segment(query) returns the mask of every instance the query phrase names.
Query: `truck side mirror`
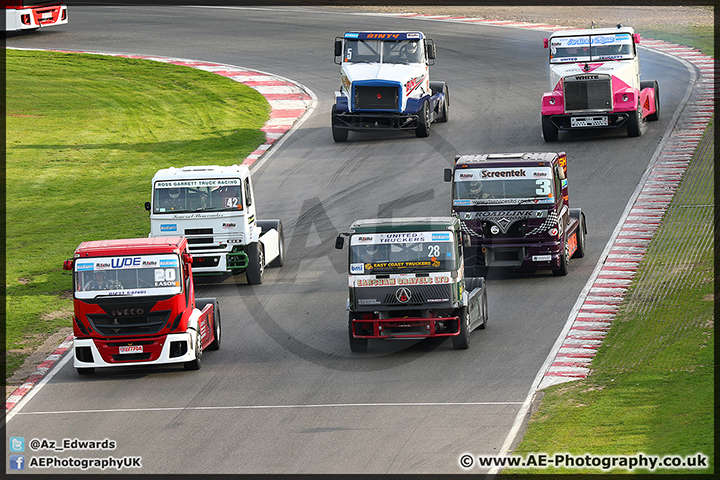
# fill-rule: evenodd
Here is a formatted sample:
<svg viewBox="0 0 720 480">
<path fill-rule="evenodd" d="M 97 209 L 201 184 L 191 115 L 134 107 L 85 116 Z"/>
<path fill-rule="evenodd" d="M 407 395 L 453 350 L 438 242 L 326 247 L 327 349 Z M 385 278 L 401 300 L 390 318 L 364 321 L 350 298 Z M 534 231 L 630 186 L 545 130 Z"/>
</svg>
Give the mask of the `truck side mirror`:
<svg viewBox="0 0 720 480">
<path fill-rule="evenodd" d="M 342 249 L 344 246 L 344 237 L 341 235 L 339 235 L 336 239 L 335 244 L 335 248 L 338 249 Z"/>
<path fill-rule="evenodd" d="M 63 269 L 66 270 L 73 270 L 74 260 L 75 259 L 68 259 L 63 262 Z"/>
<path fill-rule="evenodd" d="M 436 47 L 434 43 L 431 43 L 427 45 L 428 60 L 429 59 L 433 60 L 436 59 Z"/>
<path fill-rule="evenodd" d="M 193 258 L 191 254 L 187 253 L 183 253 L 182 256 L 183 263 L 188 264 L 192 264 L 193 262 Z"/>
<path fill-rule="evenodd" d="M 462 238 L 462 243 L 463 247 L 470 247 L 471 245 L 471 239 L 469 235 L 464 235 L 460 238 Z"/>
<path fill-rule="evenodd" d="M 149 202 L 145 202 L 144 206 L 146 211 L 150 211 L 151 209 L 151 203 Z"/>
<path fill-rule="evenodd" d="M 635 33 L 633 36 L 633 39 L 635 44 L 639 44 L 641 39 L 640 35 L 639 33 Z"/>
<path fill-rule="evenodd" d="M 448 168 L 447 167 L 444 171 L 444 181 L 447 182 L 451 182 L 453 178 L 453 174 L 452 169 Z"/>
<path fill-rule="evenodd" d="M 335 39 L 334 48 L 334 56 L 341 56 L 342 54 L 342 40 L 338 38 Z"/>
<path fill-rule="evenodd" d="M 548 48 L 549 44 L 549 42 L 548 38 L 544 38 L 543 40 L 543 44 L 544 48 Z"/>
</svg>

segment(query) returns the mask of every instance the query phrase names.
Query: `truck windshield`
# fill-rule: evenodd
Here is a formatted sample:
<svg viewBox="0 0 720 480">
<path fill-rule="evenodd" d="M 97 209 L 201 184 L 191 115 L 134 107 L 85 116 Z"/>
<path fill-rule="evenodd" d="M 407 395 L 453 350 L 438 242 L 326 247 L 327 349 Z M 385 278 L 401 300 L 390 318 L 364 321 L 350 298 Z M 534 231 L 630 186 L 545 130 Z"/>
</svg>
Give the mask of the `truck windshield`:
<svg viewBox="0 0 720 480">
<path fill-rule="evenodd" d="M 385 273 L 405 273 L 421 271 L 432 272 L 454 270 L 456 257 L 452 232 L 381 233 L 354 235 L 351 239 L 350 256 L 350 274 Z"/>
<path fill-rule="evenodd" d="M 594 35 L 585 36 L 555 37 L 550 39 L 550 63 L 567 63 L 612 60 L 623 60 L 635 58 L 633 40 L 630 33 L 620 33 L 616 34 Z"/>
<path fill-rule="evenodd" d="M 347 63 L 374 63 L 397 64 L 424 63 L 424 48 L 422 39 L 413 39 L 396 41 L 372 39 L 345 39 L 344 52 L 343 60 Z"/>
<path fill-rule="evenodd" d="M 549 167 L 509 168 L 501 168 L 471 169 L 462 169 L 456 170 L 453 186 L 453 206 L 489 204 L 509 204 L 529 202 L 538 203 L 554 203 L 554 189 L 552 171 Z"/>
<path fill-rule="evenodd" d="M 226 211 L 237 212 L 243 210 L 242 188 L 240 179 L 205 179 L 201 180 L 187 180 L 157 181 L 153 187 L 153 213 L 161 213 L 215 212 Z"/>
<path fill-rule="evenodd" d="M 74 285 L 75 289 L 75 297 L 79 299 L 90 299 L 100 296 L 131 296 L 172 295 L 182 292 L 182 280 L 179 257 L 173 254 L 149 255 L 82 258 L 75 261 Z"/>
</svg>

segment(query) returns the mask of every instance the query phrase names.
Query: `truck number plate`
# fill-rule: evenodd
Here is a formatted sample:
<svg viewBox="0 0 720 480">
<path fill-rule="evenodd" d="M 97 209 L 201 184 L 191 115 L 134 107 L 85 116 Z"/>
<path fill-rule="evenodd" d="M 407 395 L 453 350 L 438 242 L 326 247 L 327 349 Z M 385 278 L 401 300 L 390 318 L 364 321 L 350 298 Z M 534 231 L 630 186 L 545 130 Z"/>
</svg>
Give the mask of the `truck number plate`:
<svg viewBox="0 0 720 480">
<path fill-rule="evenodd" d="M 595 116 L 593 117 L 571 117 L 571 127 L 585 127 L 604 126 L 608 126 L 608 116 Z"/>
<path fill-rule="evenodd" d="M 119 349 L 119 354 L 144 353 L 143 352 L 143 346 L 141 345 L 135 345 L 131 346 L 120 346 Z"/>
<path fill-rule="evenodd" d="M 43 21 L 44 20 L 51 19 L 53 18 L 53 16 L 52 12 L 45 12 L 47 13 L 43 13 L 41 17 Z"/>
</svg>

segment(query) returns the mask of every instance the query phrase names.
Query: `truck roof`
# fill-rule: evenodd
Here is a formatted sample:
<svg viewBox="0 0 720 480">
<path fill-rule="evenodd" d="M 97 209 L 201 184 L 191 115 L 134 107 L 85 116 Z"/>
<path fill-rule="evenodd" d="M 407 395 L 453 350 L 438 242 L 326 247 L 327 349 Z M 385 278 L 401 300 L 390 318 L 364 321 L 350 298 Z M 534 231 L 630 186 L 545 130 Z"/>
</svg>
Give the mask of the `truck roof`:
<svg viewBox="0 0 720 480">
<path fill-rule="evenodd" d="M 579 29 L 556 31 L 551 34 L 550 38 L 559 37 L 593 35 L 608 35 L 620 33 L 627 33 L 631 35 L 635 33 L 632 27 L 617 26 L 615 27 L 585 29 Z"/>
<path fill-rule="evenodd" d="M 355 220 L 349 229 L 354 233 L 404 232 L 421 231 L 442 231 L 455 228 L 459 228 L 459 220 L 455 217 L 407 217 L 405 218 L 395 218 L 365 219 Z"/>
<path fill-rule="evenodd" d="M 185 250 L 187 245 L 187 240 L 183 237 L 176 236 L 174 237 L 156 237 L 152 238 L 146 237 L 140 238 L 104 240 L 82 242 L 75 250 L 75 257 L 91 257 L 119 255 L 133 255 L 167 253 L 179 253 Z"/>
<path fill-rule="evenodd" d="M 346 39 L 368 39 L 391 40 L 420 39 L 425 38 L 423 33 L 419 31 L 356 31 L 352 32 L 346 32 L 343 37 Z"/>
<path fill-rule="evenodd" d="M 550 163 L 560 157 L 565 156 L 565 152 L 542 152 L 538 153 L 510 153 L 488 154 L 471 154 L 457 155 L 455 158 L 455 164 L 456 168 L 463 165 L 482 164 L 486 166 L 493 164 L 507 166 L 517 165 L 520 162 L 533 162 L 537 163 L 544 162 Z"/>
<path fill-rule="evenodd" d="M 245 165 L 235 165 L 226 166 L 211 165 L 203 166 L 187 166 L 178 168 L 172 167 L 157 171 L 152 180 L 153 184 L 157 180 L 169 180 L 176 179 L 180 180 L 193 179 L 201 179 L 235 177 L 244 178 L 250 175 L 249 168 Z"/>
</svg>

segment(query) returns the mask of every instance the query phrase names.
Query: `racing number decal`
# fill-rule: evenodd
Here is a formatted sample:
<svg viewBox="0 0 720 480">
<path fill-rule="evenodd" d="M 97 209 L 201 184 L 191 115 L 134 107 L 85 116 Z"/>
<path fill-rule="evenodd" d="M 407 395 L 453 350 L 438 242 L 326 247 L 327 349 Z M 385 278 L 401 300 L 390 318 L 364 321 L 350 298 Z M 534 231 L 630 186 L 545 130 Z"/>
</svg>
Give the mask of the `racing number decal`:
<svg viewBox="0 0 720 480">
<path fill-rule="evenodd" d="M 228 197 L 226 198 L 225 199 L 225 207 L 228 208 L 237 208 L 239 203 L 237 197 Z"/>
<path fill-rule="evenodd" d="M 428 245 L 428 251 L 429 249 L 428 257 L 436 257 L 436 258 L 440 256 L 440 246 L 438 245 Z"/>
<path fill-rule="evenodd" d="M 551 192 L 550 184 L 551 185 L 550 179 L 545 178 L 543 179 L 537 179 L 536 184 L 539 188 L 535 190 L 536 195 L 548 196 Z"/>
</svg>

